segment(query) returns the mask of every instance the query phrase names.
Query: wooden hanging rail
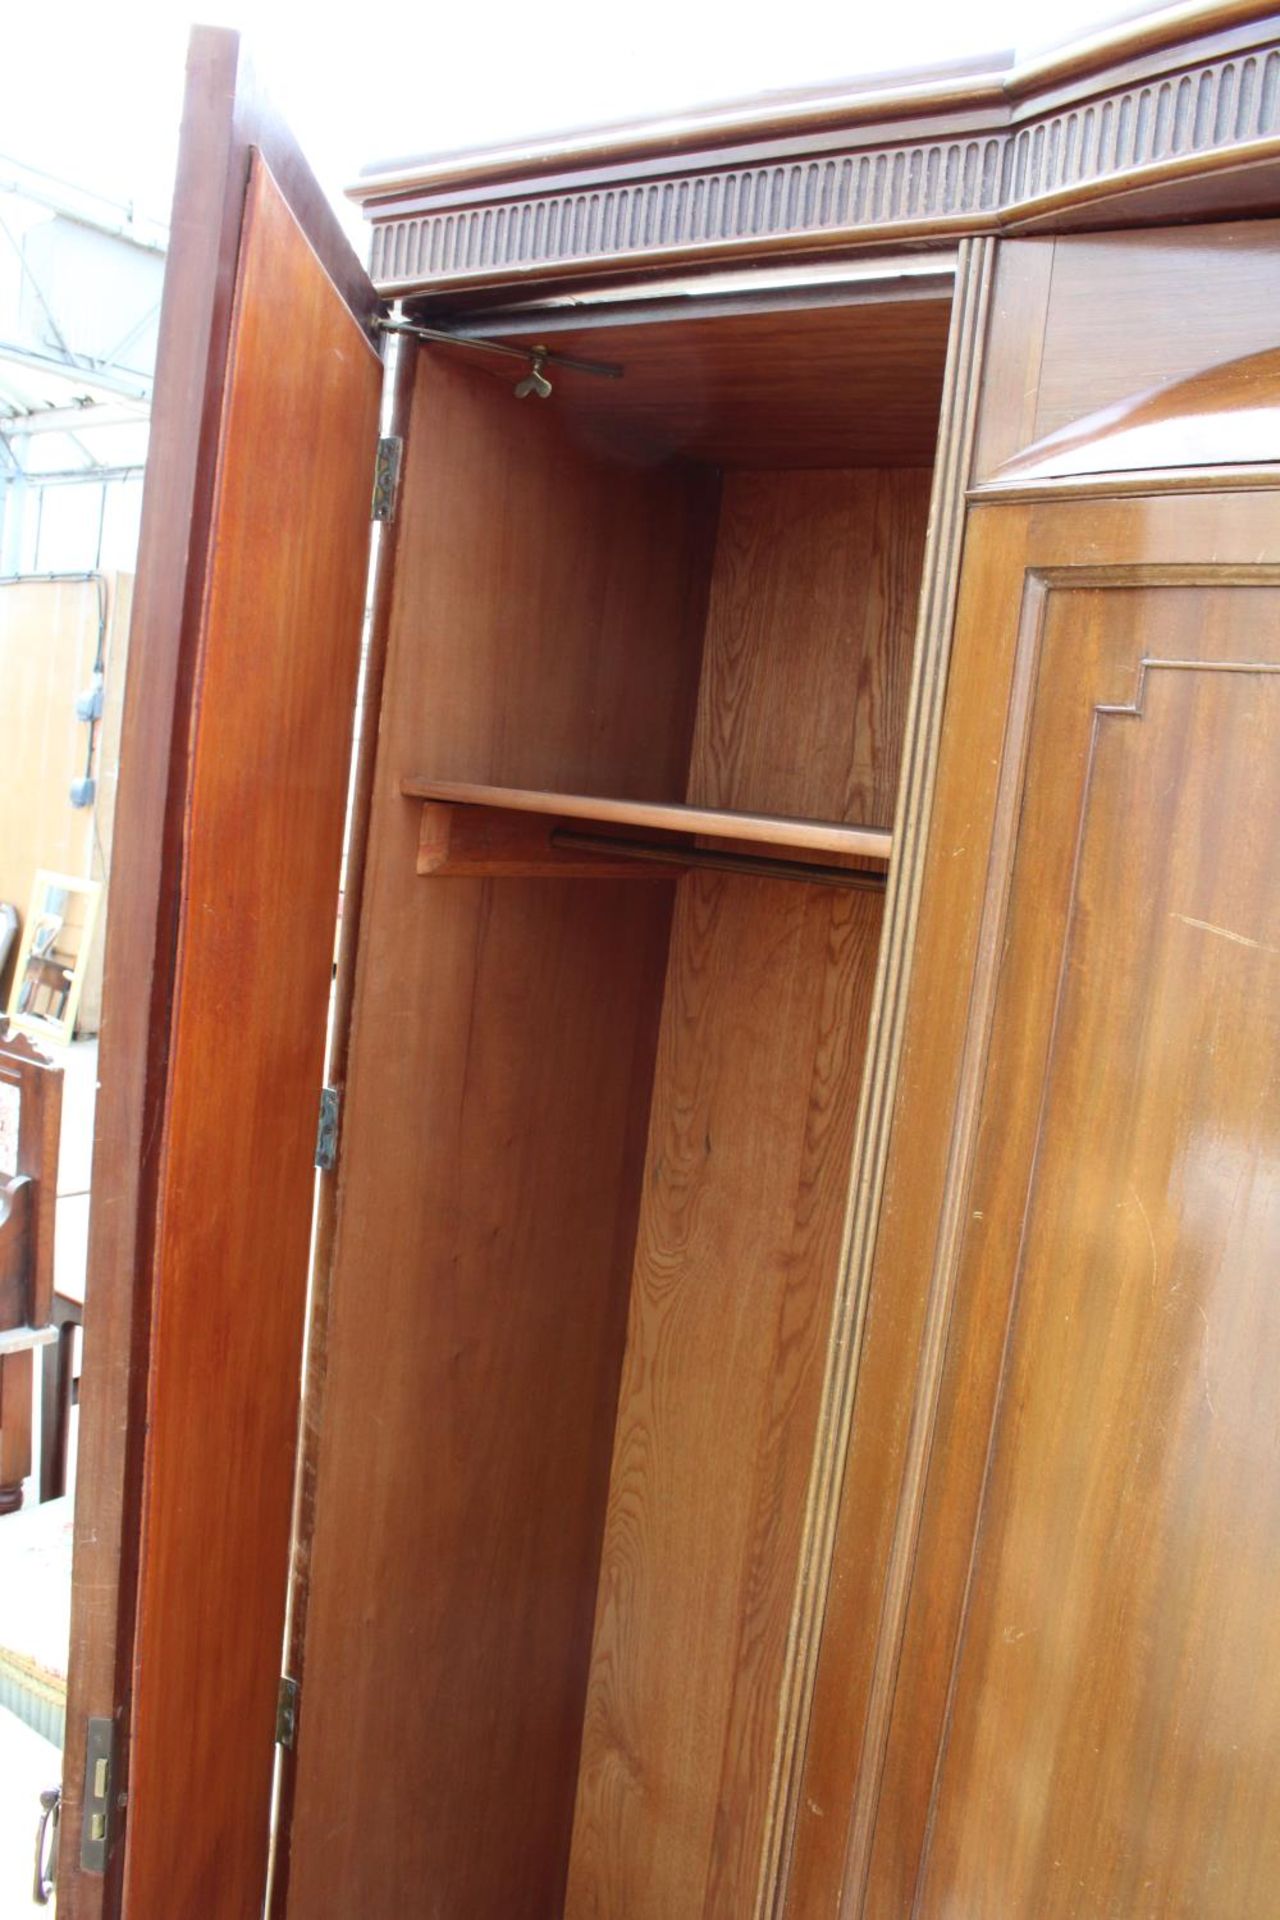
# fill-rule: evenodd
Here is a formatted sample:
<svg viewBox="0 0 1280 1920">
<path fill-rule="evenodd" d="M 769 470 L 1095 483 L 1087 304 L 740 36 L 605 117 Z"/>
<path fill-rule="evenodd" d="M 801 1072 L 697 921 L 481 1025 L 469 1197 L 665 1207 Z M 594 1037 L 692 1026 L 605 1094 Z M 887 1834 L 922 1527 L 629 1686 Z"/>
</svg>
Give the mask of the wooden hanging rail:
<svg viewBox="0 0 1280 1920">
<path fill-rule="evenodd" d="M 752 842 L 756 847 L 807 851 L 888 861 L 892 851 L 892 835 L 888 830 L 836 822 L 705 808 L 669 802 L 649 802 L 437 780 L 414 775 L 401 780 L 403 795 L 447 808 L 481 808 L 507 814 L 527 814 L 558 821 L 575 820 L 608 826 Z M 670 848 L 674 861 L 679 859 L 680 848 Z M 612 843 L 625 853 L 625 842 Z"/>
</svg>

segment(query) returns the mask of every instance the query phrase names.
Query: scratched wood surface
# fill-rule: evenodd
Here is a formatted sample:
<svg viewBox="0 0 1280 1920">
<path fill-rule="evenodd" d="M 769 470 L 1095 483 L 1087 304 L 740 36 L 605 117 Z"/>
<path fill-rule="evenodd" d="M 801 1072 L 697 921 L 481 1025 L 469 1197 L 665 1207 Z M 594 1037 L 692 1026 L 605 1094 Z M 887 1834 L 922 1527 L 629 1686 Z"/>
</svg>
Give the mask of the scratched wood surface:
<svg viewBox="0 0 1280 1920">
<path fill-rule="evenodd" d="M 598 1603 L 566 1912 L 575 1920 L 705 1914 L 739 1918 L 754 1900 L 831 1298 L 834 1289 L 882 903 L 769 882 L 700 878 L 682 882 L 671 942 Z M 770 808 L 835 818 L 891 819 L 928 493 L 927 474 L 726 475 L 689 788 L 694 804 Z"/>
</svg>

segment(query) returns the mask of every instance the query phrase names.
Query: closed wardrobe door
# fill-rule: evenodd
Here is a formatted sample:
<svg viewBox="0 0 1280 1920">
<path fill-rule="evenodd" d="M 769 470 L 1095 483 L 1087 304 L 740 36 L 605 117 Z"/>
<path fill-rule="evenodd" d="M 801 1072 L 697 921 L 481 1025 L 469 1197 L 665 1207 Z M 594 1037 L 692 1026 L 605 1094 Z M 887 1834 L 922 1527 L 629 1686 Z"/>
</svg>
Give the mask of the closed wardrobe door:
<svg viewBox="0 0 1280 1920">
<path fill-rule="evenodd" d="M 971 512 L 903 1083 L 868 1312 L 845 1508 L 897 1475 L 881 1605 L 868 1640 L 857 1787 L 838 1862 L 841 1912 L 890 1916 L 1260 1915 L 1271 1910 L 1280 1873 L 1274 1758 L 1280 1747 L 1280 1293 L 1280 1207 L 1280 494 L 1245 492 L 979 505 Z M 913 1395 L 892 1462 L 880 1403 L 909 1360 Z"/>
</svg>

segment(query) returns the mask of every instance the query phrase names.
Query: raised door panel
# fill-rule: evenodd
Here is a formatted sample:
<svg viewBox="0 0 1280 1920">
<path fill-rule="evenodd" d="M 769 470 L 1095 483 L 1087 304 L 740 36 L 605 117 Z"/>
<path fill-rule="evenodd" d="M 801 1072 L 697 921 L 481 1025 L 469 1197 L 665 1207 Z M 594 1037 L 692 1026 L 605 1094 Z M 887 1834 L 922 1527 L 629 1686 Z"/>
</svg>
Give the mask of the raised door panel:
<svg viewBox="0 0 1280 1920">
<path fill-rule="evenodd" d="M 1280 1546 L 1275 1437 L 1280 1420 L 1279 1226 L 1273 1173 L 1280 1147 L 1280 623 L 1280 502 L 1260 494 L 978 509 L 970 531 L 907 1057 L 868 1312 L 844 1529 L 894 1486 L 898 1496 L 869 1670 L 847 1702 L 862 1761 L 838 1887 L 844 1914 L 1256 1915 L 1280 1873 L 1271 1771 L 1280 1736 L 1280 1632 L 1273 1596 Z M 885 1400 L 915 1354 L 910 1418 Z"/>
<path fill-rule="evenodd" d="M 956 1414 L 991 1377 L 988 1455 L 952 1677 L 949 1731 L 938 1764 L 920 1911 L 1258 1915 L 1280 1881 L 1273 1764 L 1280 1736 L 1280 1632 L 1274 1598 L 1280 1539 L 1276 1436 L 1280 1402 L 1280 1222 L 1274 1176 L 1280 1141 L 1280 589 L 1211 583 L 1046 591 L 1031 753 L 958 1285 L 963 1304 L 952 1368 L 973 1368 Z"/>
</svg>

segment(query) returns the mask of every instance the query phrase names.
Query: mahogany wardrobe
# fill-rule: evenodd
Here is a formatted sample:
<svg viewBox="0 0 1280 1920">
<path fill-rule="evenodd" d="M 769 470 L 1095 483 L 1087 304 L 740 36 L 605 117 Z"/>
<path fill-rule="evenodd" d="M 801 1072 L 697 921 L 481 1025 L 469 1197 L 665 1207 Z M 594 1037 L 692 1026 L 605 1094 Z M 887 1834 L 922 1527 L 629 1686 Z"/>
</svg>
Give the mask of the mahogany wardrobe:
<svg viewBox="0 0 1280 1920">
<path fill-rule="evenodd" d="M 1280 1895 L 1280 17 L 1239 2 L 1174 8 L 1009 70 L 925 72 L 500 150 L 375 167 L 354 189 L 373 225 L 366 275 L 227 32 L 195 36 L 166 290 L 127 699 L 101 1054 L 59 1903 L 64 1920 L 899 1920 L 1266 1920 Z"/>
</svg>

